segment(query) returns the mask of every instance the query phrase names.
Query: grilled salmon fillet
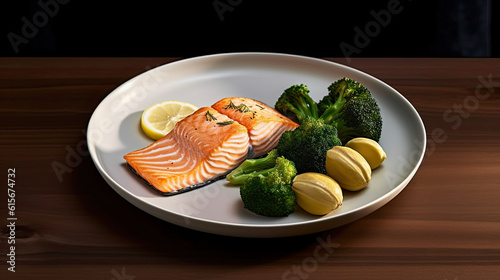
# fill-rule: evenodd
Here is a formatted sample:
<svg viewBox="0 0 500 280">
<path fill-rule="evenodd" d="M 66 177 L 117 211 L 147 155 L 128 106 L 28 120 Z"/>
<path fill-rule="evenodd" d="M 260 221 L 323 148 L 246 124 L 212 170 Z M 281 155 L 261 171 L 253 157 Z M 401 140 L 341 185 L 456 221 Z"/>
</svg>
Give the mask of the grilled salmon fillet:
<svg viewBox="0 0 500 280">
<path fill-rule="evenodd" d="M 295 130 L 299 125 L 278 112 L 264 103 L 250 98 L 234 97 L 229 98 L 224 98 L 211 106 L 220 113 L 226 115 L 231 119 L 236 121 L 246 127 L 248 131 L 250 139 L 250 144 L 253 148 L 254 155 L 251 157 L 258 157 L 267 153 L 277 146 L 279 139 L 284 132 L 290 130 Z"/>
<path fill-rule="evenodd" d="M 171 195 L 199 187 L 223 176 L 243 162 L 247 157 L 249 146 L 249 135 L 246 127 L 209 107 L 203 107 L 179 122 L 169 134 L 144 148 L 127 154 L 124 158 L 132 169 L 155 189 L 165 195 Z"/>
</svg>

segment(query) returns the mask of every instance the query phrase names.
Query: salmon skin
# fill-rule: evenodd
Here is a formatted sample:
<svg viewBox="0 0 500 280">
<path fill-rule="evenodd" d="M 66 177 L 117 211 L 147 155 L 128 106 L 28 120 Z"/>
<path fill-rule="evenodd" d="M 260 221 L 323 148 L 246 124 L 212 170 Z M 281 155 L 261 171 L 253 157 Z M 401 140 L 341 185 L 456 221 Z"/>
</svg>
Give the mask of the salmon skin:
<svg viewBox="0 0 500 280">
<path fill-rule="evenodd" d="M 277 146 L 279 139 L 284 132 L 290 130 L 295 130 L 299 125 L 262 102 L 250 98 L 234 97 L 224 98 L 211 106 L 220 113 L 226 115 L 231 119 L 236 121 L 246 127 L 248 131 L 250 139 L 250 144 L 253 148 L 254 153 L 252 157 L 258 157 L 264 155 Z"/>
<path fill-rule="evenodd" d="M 223 177 L 246 159 L 249 149 L 249 136 L 246 127 L 209 107 L 202 107 L 189 116 L 177 123 L 173 130 L 168 134 L 147 147 L 130 153 L 124 156 L 130 168 L 156 190 L 165 195 L 172 195 L 191 190 L 205 185 Z"/>
</svg>

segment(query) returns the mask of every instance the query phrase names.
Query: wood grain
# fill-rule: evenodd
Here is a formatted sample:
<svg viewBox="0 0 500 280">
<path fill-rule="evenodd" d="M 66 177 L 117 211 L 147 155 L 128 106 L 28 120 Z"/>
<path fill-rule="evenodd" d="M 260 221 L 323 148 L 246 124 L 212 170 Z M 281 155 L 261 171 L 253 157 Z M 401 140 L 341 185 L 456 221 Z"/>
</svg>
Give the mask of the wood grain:
<svg viewBox="0 0 500 280">
<path fill-rule="evenodd" d="M 500 59 L 354 58 L 349 64 L 344 58 L 328 58 L 328 60 L 348 65 L 375 76 L 393 87 L 406 97 L 419 112 L 426 126 L 429 142 L 425 159 L 416 175 L 404 191 L 385 206 L 368 216 L 350 224 L 321 233 L 290 238 L 272 239 L 247 239 L 218 236 L 194 231 L 167 223 L 146 214 L 119 197 L 100 176 L 86 152 L 85 129 L 93 110 L 106 95 L 126 80 L 155 66 L 176 61 L 180 58 L 0 58 L 0 127 L 0 158 L 2 173 L 6 177 L 7 168 L 16 168 L 16 273 L 8 272 L 6 262 L 8 250 L 7 203 L 1 206 L 0 279 L 315 279 L 434 279 L 439 280 L 500 279 L 500 144 Z M 58 178 L 53 169 L 54 162 L 65 163 L 72 151 L 78 151 L 78 157 L 68 159 L 75 165 Z M 3 202 L 7 200 L 6 187 L 4 183 Z M 489 87 L 477 88 L 487 80 Z"/>
</svg>

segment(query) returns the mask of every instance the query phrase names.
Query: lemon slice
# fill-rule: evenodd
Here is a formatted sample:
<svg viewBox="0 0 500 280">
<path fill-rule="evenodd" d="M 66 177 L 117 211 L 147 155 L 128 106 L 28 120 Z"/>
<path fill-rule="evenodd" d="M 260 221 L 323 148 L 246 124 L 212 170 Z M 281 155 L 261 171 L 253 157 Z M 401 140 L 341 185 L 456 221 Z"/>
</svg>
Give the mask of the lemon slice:
<svg viewBox="0 0 500 280">
<path fill-rule="evenodd" d="M 164 101 L 155 104 L 146 109 L 141 116 L 141 125 L 142 129 L 147 136 L 155 140 L 157 140 L 168 134 L 174 127 L 176 123 L 188 116 L 199 108 L 194 105 L 189 103 L 178 101 Z"/>
</svg>

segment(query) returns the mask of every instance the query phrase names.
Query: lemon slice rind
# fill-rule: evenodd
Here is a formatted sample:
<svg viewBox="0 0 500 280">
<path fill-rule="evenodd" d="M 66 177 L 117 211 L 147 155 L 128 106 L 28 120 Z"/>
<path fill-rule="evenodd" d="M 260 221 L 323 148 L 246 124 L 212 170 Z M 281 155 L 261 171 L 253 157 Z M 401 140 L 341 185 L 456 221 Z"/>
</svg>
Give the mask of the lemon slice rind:
<svg viewBox="0 0 500 280">
<path fill-rule="evenodd" d="M 199 108 L 194 105 L 186 102 L 170 100 L 156 103 L 144 110 L 141 117 L 141 127 L 144 133 L 150 138 L 154 140 L 158 140 L 166 135 L 175 127 L 176 123 L 188 116 Z"/>
</svg>

